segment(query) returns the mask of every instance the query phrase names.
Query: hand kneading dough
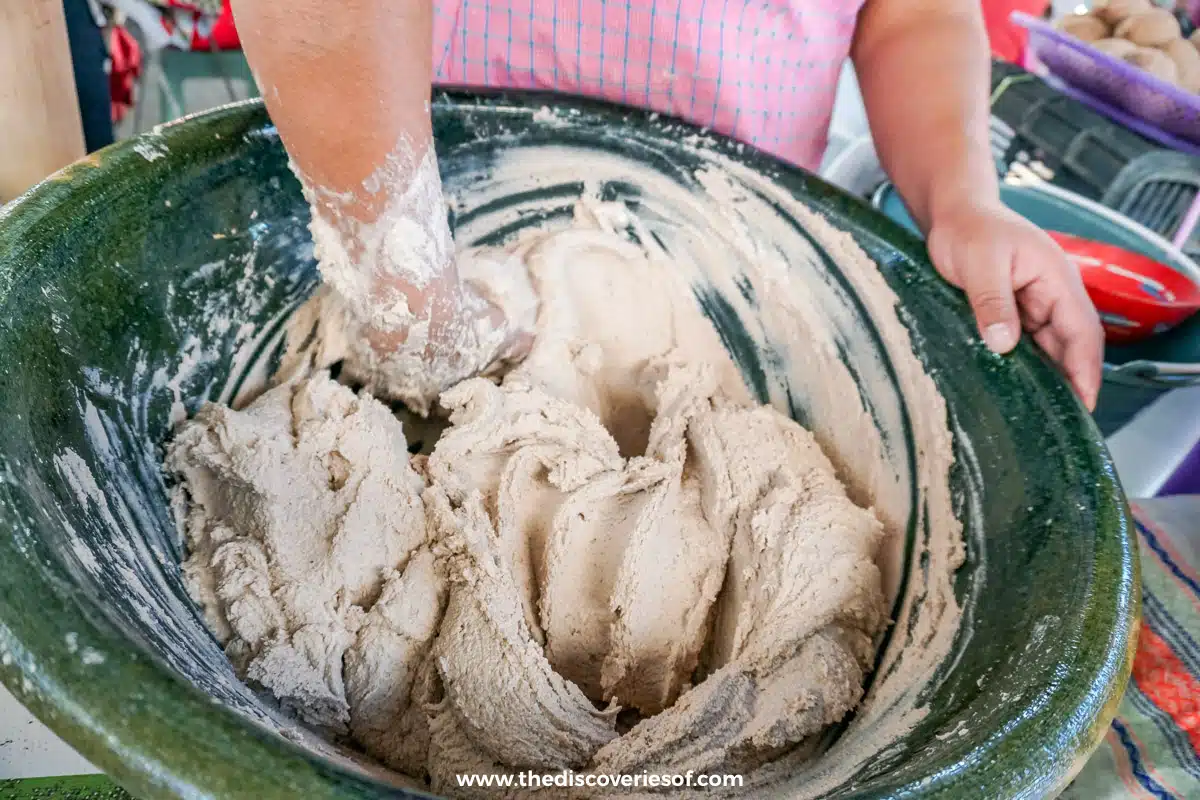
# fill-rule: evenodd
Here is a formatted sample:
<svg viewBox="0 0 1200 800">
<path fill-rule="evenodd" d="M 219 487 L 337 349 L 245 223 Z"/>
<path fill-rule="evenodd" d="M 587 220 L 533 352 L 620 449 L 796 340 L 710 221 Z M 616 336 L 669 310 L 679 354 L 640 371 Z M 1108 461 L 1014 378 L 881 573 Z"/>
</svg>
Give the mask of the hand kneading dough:
<svg viewBox="0 0 1200 800">
<path fill-rule="evenodd" d="M 526 361 L 497 384 L 481 378 L 465 381 L 440 396 L 451 422 L 429 457 L 409 457 L 400 424 L 380 402 L 337 384 L 319 369 L 354 354 L 335 297 L 322 291 L 298 317 L 294 340 L 307 342 L 280 370 L 287 380 L 241 411 L 209 405 L 179 431 L 166 463 L 182 480 L 178 507 L 186 510 L 189 587 L 240 671 L 308 720 L 349 736 L 376 758 L 444 792 L 465 796 L 455 774 L 572 769 L 583 771 L 747 771 L 781 756 L 845 716 L 859 701 L 886 613 L 876 555 L 883 529 L 873 513 L 853 505 L 810 432 L 777 412 L 750 401 L 736 369 L 668 257 L 630 242 L 621 206 L 580 206 L 574 227 L 522 238 L 503 256 L 478 252 L 479 263 L 523 263 L 541 300 L 537 338 Z M 640 711 L 640 721 L 621 736 L 616 715 L 623 708 Z"/>
</svg>

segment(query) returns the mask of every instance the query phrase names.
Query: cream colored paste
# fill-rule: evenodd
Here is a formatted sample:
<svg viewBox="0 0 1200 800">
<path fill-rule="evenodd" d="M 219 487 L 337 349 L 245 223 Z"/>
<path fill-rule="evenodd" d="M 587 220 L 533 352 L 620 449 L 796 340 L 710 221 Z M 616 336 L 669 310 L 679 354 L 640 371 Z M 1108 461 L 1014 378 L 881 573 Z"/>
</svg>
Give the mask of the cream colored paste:
<svg viewBox="0 0 1200 800">
<path fill-rule="evenodd" d="M 314 726 L 354 741 L 373 757 L 445 794 L 463 796 L 455 774 L 560 769 L 614 773 L 737 772 L 759 787 L 805 774 L 805 795 L 843 778 L 920 716 L 914 697 L 948 650 L 957 611 L 948 583 L 962 548 L 948 493 L 949 441 L 944 406 L 911 350 L 886 286 L 856 245 L 801 208 L 793 211 L 834 254 L 881 324 L 904 391 L 922 407 L 910 419 L 922 450 L 916 461 L 921 510 L 939 530 L 929 578 L 918 594 L 928 610 L 907 630 L 904 653 L 884 652 L 885 676 L 877 680 L 835 757 L 808 760 L 819 734 L 860 705 L 895 585 L 908 513 L 877 433 L 843 439 L 820 414 L 813 432 L 750 397 L 740 374 L 691 293 L 696 271 L 706 272 L 705 249 L 669 250 L 620 204 L 584 200 L 570 226 L 525 234 L 507 248 L 466 250 L 458 262 L 502 303 L 529 296 L 523 275 L 540 301 L 533 350 L 502 382 L 469 378 L 439 396 L 450 423 L 429 456 L 409 456 L 404 427 L 379 400 L 333 381 L 324 369 L 340 361 L 343 374 L 385 396 L 398 394 L 360 361 L 365 355 L 345 300 L 325 288 L 296 315 L 278 384 L 241 411 L 210 404 L 183 426 L 167 452 L 167 468 L 181 478 L 176 502 L 188 541 L 187 585 L 240 673 Z M 792 328 L 790 359 L 816 368 L 809 402 L 819 411 L 840 392 L 843 420 L 866 411 L 810 305 L 817 301 L 790 281 L 783 254 L 757 246 L 743 219 L 708 213 L 706 234 L 744 256 L 740 271 L 759 290 L 774 289 L 763 315 Z M 706 184 L 723 209 L 735 184 Z M 887 721 L 862 733 L 873 714 Z"/>
</svg>

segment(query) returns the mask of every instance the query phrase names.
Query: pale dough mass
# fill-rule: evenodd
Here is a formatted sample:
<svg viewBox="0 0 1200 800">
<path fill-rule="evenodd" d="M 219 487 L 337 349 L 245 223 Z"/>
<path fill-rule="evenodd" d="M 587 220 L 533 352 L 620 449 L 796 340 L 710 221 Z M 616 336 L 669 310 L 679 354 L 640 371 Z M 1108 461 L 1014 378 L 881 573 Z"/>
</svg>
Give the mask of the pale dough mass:
<svg viewBox="0 0 1200 800">
<path fill-rule="evenodd" d="M 323 291 L 298 315 L 295 340 L 305 343 L 284 365 L 281 382 L 242 411 L 209 404 L 181 428 L 168 451 L 167 468 L 181 478 L 177 498 L 189 549 L 186 583 L 241 676 L 273 694 L 285 708 L 439 792 L 460 795 L 455 773 L 571 769 L 610 772 L 750 772 L 804 744 L 857 706 L 887 614 L 876 557 L 884 529 L 874 513 L 853 504 L 811 433 L 779 412 L 751 401 L 738 372 L 668 257 L 625 238 L 620 207 L 581 203 L 573 227 L 521 238 L 505 251 L 465 253 L 463 259 L 528 273 L 540 303 L 533 351 L 498 384 L 483 377 L 464 381 L 439 397 L 450 423 L 429 456 L 410 456 L 405 427 L 381 401 L 334 381 L 321 367 L 346 359 L 342 373 L 386 396 L 386 388 L 355 355 L 360 348 L 336 296 Z"/>
</svg>

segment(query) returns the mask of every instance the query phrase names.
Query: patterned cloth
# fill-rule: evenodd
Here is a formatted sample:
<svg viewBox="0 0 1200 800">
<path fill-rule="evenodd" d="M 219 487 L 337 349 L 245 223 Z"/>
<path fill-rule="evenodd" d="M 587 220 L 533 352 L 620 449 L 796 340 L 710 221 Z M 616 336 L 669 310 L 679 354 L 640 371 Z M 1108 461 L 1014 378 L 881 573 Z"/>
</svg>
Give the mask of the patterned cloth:
<svg viewBox="0 0 1200 800">
<path fill-rule="evenodd" d="M 861 0 L 435 0 L 433 48 L 436 81 L 443 85 L 554 90 L 643 107 L 682 118 L 731 136 L 798 165 L 815 169 L 824 152 L 840 69 L 848 54 Z"/>
<path fill-rule="evenodd" d="M 1118 798 L 1200 798 L 1200 570 L 1200 496 L 1182 496 L 1134 502 L 1133 509 L 1137 524 L 1143 587 L 1143 616 L 1132 680 L 1104 742 L 1062 797 L 1068 800 L 1114 800 Z"/>
</svg>

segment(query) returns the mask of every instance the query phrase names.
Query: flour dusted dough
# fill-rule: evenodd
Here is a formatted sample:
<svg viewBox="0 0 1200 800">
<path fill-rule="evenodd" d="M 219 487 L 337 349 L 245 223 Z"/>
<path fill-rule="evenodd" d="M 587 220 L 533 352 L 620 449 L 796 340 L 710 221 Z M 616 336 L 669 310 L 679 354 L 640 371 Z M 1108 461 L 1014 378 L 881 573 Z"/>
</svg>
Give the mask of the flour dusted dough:
<svg viewBox="0 0 1200 800">
<path fill-rule="evenodd" d="M 441 609 L 442 579 L 428 557 L 417 552 L 426 539 L 421 479 L 412 469 L 400 423 L 378 402 L 319 375 L 310 381 L 275 388 L 243 412 L 209 404 L 181 429 L 167 451 L 166 466 L 181 477 L 188 502 L 185 520 L 189 557 L 182 567 L 189 590 L 205 611 L 205 619 L 238 668 L 308 722 L 339 732 L 347 731 L 356 705 L 370 717 L 381 701 L 403 711 L 407 698 L 384 699 L 360 680 L 363 664 L 373 664 L 372 674 L 396 672 L 385 664 L 401 648 L 417 653 L 428 648 Z M 380 639 L 394 639 L 381 649 Z"/>
<path fill-rule="evenodd" d="M 166 464 L 178 476 L 190 554 L 185 566 L 189 587 L 239 670 L 308 720 L 348 736 L 377 758 L 445 793 L 460 794 L 455 773 L 566 769 L 623 772 L 748 771 L 791 751 L 856 706 L 886 613 L 875 555 L 884 529 L 873 513 L 853 505 L 811 433 L 778 412 L 750 401 L 739 375 L 667 256 L 621 235 L 628 222 L 620 205 L 584 204 L 572 228 L 524 237 L 503 258 L 482 251 L 463 258 L 523 264 L 542 302 L 533 352 L 499 384 L 471 378 L 440 396 L 451 423 L 428 458 L 409 456 L 401 425 L 379 401 L 335 383 L 323 369 L 356 353 L 338 298 L 324 291 L 297 317 L 293 350 L 280 371 L 284 382 L 241 411 L 209 405 L 179 431 Z M 621 708 L 637 710 L 636 725 L 622 733 L 616 717 Z"/>
</svg>

